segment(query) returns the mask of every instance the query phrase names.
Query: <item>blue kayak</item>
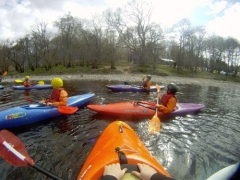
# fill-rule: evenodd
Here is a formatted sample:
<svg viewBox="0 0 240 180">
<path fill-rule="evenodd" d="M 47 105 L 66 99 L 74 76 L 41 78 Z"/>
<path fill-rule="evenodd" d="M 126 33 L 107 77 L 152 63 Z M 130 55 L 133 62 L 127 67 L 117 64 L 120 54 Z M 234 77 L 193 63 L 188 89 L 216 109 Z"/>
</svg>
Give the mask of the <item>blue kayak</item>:
<svg viewBox="0 0 240 180">
<path fill-rule="evenodd" d="M 106 87 L 114 92 L 156 92 L 157 90 L 156 86 L 154 85 L 153 84 L 150 88 L 150 90 L 147 90 L 143 88 L 139 87 L 141 86 L 134 85 L 130 85 L 120 84 L 118 85 L 106 85 Z M 161 89 L 165 88 L 165 86 L 160 86 Z"/>
<path fill-rule="evenodd" d="M 4 86 L 0 85 L 0 89 L 4 89 Z"/>
<path fill-rule="evenodd" d="M 37 104 L 32 104 L 15 107 L 5 110 L 0 112 L 0 129 L 10 128 L 19 126 L 36 122 L 40 121 L 57 116 L 61 114 L 58 110 L 57 107 L 49 106 L 43 106 L 39 104 L 35 103 Z M 91 99 L 95 94 L 91 93 L 93 94 L 87 94 L 72 96 L 68 98 L 68 102 L 67 106 L 76 107 L 80 107 L 86 105 Z"/>
<path fill-rule="evenodd" d="M 17 90 L 24 90 L 39 89 L 51 89 L 52 87 L 52 85 L 50 84 L 37 84 L 32 86 L 26 87 L 22 85 L 20 85 L 12 86 L 12 87 Z"/>
</svg>

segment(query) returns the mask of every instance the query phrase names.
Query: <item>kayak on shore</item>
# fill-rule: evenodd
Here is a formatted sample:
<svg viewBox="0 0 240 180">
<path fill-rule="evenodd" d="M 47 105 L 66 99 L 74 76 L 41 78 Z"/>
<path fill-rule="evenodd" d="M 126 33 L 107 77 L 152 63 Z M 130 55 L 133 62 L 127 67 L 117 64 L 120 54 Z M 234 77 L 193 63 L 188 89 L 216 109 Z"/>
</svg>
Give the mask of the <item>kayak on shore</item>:
<svg viewBox="0 0 240 180">
<path fill-rule="evenodd" d="M 108 104 L 95 104 L 87 105 L 87 108 L 100 114 L 117 117 L 119 118 L 123 117 L 130 118 L 137 118 L 135 119 L 144 118 L 149 118 L 153 116 L 156 112 L 156 103 L 152 102 L 141 101 L 138 101 L 134 102 L 123 102 Z M 176 109 L 171 113 L 169 114 L 165 114 L 159 111 L 158 112 L 158 116 L 161 117 L 169 117 L 183 115 L 195 113 L 201 110 L 204 106 L 203 104 L 187 103 L 177 103 Z"/>
<path fill-rule="evenodd" d="M 19 126 L 36 122 L 50 118 L 57 116 L 61 114 L 72 114 L 79 108 L 75 108 L 78 107 L 85 106 L 91 99 L 95 94 L 91 93 L 93 94 L 87 94 L 79 95 L 68 97 L 68 101 L 67 106 L 61 106 L 57 107 L 51 106 L 41 105 L 37 103 L 14 107 L 0 112 L 0 129 L 9 128 L 11 128 Z"/>
<path fill-rule="evenodd" d="M 114 163 L 120 163 L 122 167 L 126 167 L 130 170 L 131 168 L 135 170 L 137 169 L 137 163 L 143 163 L 148 165 L 155 169 L 159 173 L 169 177 L 171 177 L 170 175 L 159 162 L 155 159 L 144 145 L 143 143 L 138 137 L 132 128 L 127 124 L 121 121 L 114 121 L 107 126 L 98 139 L 96 143 L 87 158 L 78 176 L 77 180 L 85 180 L 96 179 L 96 180 L 101 178 L 103 174 L 105 166 Z M 125 155 L 127 159 L 121 159 L 121 155 L 119 155 L 119 150 Z"/>
<path fill-rule="evenodd" d="M 148 89 L 143 88 L 140 86 L 134 85 L 130 85 L 121 84 L 117 85 L 106 85 L 106 87 L 114 92 L 156 92 L 157 90 L 156 86 L 152 86 L 151 85 L 150 90 L 146 90 Z M 165 86 L 160 86 L 161 89 L 165 88 Z"/>
<path fill-rule="evenodd" d="M 17 85 L 11 86 L 14 88 L 12 89 L 19 90 L 24 90 L 39 89 L 51 89 L 52 87 L 52 85 L 50 84 L 37 84 L 35 85 L 26 87 L 22 85 Z"/>
</svg>

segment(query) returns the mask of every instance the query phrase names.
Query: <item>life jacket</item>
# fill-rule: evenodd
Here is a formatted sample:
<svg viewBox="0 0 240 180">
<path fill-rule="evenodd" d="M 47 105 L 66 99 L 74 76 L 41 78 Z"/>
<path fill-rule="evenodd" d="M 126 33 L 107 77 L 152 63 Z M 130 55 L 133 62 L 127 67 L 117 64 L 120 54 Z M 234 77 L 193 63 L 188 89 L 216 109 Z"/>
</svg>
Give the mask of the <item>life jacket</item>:
<svg viewBox="0 0 240 180">
<path fill-rule="evenodd" d="M 175 95 L 173 94 L 169 94 L 165 93 L 161 98 L 159 104 L 166 106 L 167 106 L 167 104 L 170 98 L 174 97 L 176 99 Z"/>
<path fill-rule="evenodd" d="M 142 85 L 144 88 L 149 89 L 150 89 L 151 83 L 151 81 L 149 80 L 147 80 L 143 82 Z"/>
<path fill-rule="evenodd" d="M 57 88 L 59 89 L 54 89 L 51 94 L 50 97 L 50 102 L 55 102 L 59 101 L 60 93 L 63 89 L 61 88 Z"/>
</svg>

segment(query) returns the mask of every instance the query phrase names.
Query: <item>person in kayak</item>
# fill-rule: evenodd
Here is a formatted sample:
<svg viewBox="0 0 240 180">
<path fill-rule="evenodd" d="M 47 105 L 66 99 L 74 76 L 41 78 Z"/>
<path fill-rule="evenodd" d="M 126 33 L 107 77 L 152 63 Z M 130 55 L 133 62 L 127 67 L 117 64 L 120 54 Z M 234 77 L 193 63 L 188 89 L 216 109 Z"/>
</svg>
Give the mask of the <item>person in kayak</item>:
<svg viewBox="0 0 240 180">
<path fill-rule="evenodd" d="M 30 77 L 29 76 L 25 76 L 25 80 L 23 82 L 24 87 L 28 87 L 36 84 L 34 83 L 36 82 L 31 82 L 29 81 Z"/>
<path fill-rule="evenodd" d="M 127 172 L 127 168 L 121 169 L 120 164 L 118 163 L 114 164 L 112 164 L 105 166 L 102 180 L 123 180 L 127 179 L 138 180 L 142 179 L 143 180 L 176 180 L 159 173 L 153 168 L 146 164 L 142 164 L 138 163 L 137 165 L 140 171 L 141 172 L 133 171 L 130 173 L 125 173 Z"/>
<path fill-rule="evenodd" d="M 53 87 L 53 89 L 50 95 L 50 97 L 44 100 L 40 101 L 40 104 L 45 104 L 51 106 L 65 106 L 67 105 L 68 93 L 62 88 L 63 84 L 63 83 L 62 79 L 58 78 L 54 78 L 53 80 L 52 78 L 51 84 Z"/>
<path fill-rule="evenodd" d="M 164 113 L 169 113 L 173 112 L 176 106 L 177 100 L 175 96 L 175 95 L 178 90 L 177 86 L 173 83 L 171 83 L 167 85 L 167 89 L 166 93 L 162 96 L 160 96 L 158 95 L 159 100 L 159 104 L 157 104 L 157 106 L 159 110 L 160 111 Z"/>
<path fill-rule="evenodd" d="M 151 75 L 147 75 L 147 78 L 144 74 L 142 81 L 141 87 L 146 89 L 149 90 L 151 86 Z M 146 77 L 146 81 L 145 79 Z"/>
</svg>

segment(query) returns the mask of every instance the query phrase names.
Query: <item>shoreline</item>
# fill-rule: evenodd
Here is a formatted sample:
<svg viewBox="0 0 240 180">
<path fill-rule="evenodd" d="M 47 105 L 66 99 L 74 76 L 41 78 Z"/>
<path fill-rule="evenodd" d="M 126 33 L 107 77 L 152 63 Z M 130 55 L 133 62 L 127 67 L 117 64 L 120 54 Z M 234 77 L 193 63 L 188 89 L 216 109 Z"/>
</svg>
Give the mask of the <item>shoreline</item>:
<svg viewBox="0 0 240 180">
<path fill-rule="evenodd" d="M 142 74 L 129 74 L 124 73 L 125 74 L 82 74 L 76 75 L 68 74 L 60 75 L 40 76 L 30 76 L 30 80 L 34 80 L 38 81 L 43 80 L 47 81 L 51 81 L 52 78 L 57 77 L 61 78 L 63 81 L 72 80 L 87 80 L 92 81 L 103 80 L 112 81 L 129 82 L 141 82 L 142 76 Z M 165 76 L 151 75 L 152 77 L 151 79 L 153 83 L 156 83 L 166 85 L 169 83 L 184 84 L 189 84 L 205 86 L 226 87 L 230 87 L 228 86 L 235 87 L 240 87 L 240 83 L 237 82 L 225 81 L 211 79 L 193 78 L 183 77 Z M 16 79 L 24 79 L 22 78 L 16 78 L 7 76 L 3 79 L 2 83 L 5 82 L 15 82 Z"/>
</svg>

